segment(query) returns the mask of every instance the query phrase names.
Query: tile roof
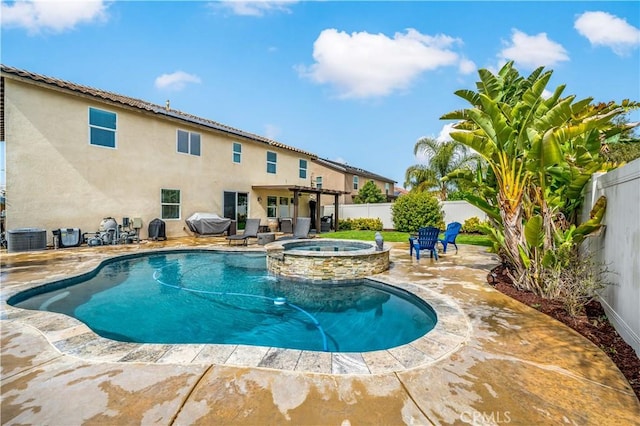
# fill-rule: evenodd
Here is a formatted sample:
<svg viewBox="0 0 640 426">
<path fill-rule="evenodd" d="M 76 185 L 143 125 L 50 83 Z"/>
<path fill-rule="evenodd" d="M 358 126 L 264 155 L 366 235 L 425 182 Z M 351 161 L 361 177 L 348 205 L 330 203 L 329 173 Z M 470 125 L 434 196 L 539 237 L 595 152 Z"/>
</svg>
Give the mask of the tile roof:
<svg viewBox="0 0 640 426">
<path fill-rule="evenodd" d="M 29 81 L 60 89 L 85 95 L 105 101 L 151 112 L 155 114 L 180 120 L 232 135 L 249 139 L 275 147 L 307 155 L 317 159 L 317 155 L 270 139 L 203 118 L 180 111 L 137 99 L 98 89 L 89 86 L 85 86 L 8 66 L 0 65 L 3 76 L 16 78 L 22 81 Z"/>
<path fill-rule="evenodd" d="M 313 160 L 319 164 L 320 164 L 338 171 L 345 173 L 353 174 L 358 176 L 370 178 L 385 182 L 389 182 L 396 183 L 393 179 L 382 176 L 357 167 L 351 166 L 345 163 L 342 163 L 323 158 L 317 158 Z"/>
</svg>

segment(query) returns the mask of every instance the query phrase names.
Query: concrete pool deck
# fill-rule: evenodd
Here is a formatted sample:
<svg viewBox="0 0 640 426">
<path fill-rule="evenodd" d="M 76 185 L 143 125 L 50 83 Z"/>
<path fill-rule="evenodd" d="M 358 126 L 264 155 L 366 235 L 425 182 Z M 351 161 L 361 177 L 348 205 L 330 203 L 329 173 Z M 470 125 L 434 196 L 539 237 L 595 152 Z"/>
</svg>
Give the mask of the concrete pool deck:
<svg viewBox="0 0 640 426">
<path fill-rule="evenodd" d="M 640 404 L 625 378 L 602 351 L 564 325 L 494 290 L 486 282 L 486 275 L 497 259 L 479 247 L 461 245 L 459 253 L 442 255 L 438 263 L 426 257 L 418 261 L 409 257 L 407 244 L 392 244 L 390 270 L 375 277 L 381 281 L 408 289 L 426 298 L 435 297 L 434 307 L 445 325 L 434 334 L 399 348 L 363 354 L 335 354 L 228 345 L 135 345 L 98 338 L 80 323 L 63 315 L 21 310 L 7 305 L 7 298 L 18 291 L 92 270 L 104 259 L 119 254 L 166 248 L 229 248 L 224 238 L 179 238 L 163 242 L 16 253 L 2 252 L 0 278 L 2 283 L 1 334 L 1 424 L 77 425 L 82 424 L 254 424 L 509 424 L 520 425 L 557 424 L 639 424 Z"/>
</svg>

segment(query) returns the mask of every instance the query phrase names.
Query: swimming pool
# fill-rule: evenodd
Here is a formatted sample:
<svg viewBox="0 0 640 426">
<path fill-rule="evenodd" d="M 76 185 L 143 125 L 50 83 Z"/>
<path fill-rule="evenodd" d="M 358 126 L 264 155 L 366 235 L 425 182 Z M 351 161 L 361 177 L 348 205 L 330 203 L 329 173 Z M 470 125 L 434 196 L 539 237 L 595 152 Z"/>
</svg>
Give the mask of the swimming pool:
<svg viewBox="0 0 640 426">
<path fill-rule="evenodd" d="M 149 254 L 130 255 L 109 260 L 91 273 L 81 277 L 56 282 L 17 294 L 8 300 L 9 304 L 20 308 L 44 310 L 62 313 L 77 318 L 101 336 L 120 341 L 144 343 L 210 343 L 255 345 L 307 350 L 339 352 L 364 352 L 395 347 L 412 341 L 424 335 L 436 325 L 436 314 L 423 300 L 405 291 L 368 280 L 328 286 L 286 280 L 266 273 L 264 253 L 247 254 L 200 251 L 174 251 Z"/>
</svg>

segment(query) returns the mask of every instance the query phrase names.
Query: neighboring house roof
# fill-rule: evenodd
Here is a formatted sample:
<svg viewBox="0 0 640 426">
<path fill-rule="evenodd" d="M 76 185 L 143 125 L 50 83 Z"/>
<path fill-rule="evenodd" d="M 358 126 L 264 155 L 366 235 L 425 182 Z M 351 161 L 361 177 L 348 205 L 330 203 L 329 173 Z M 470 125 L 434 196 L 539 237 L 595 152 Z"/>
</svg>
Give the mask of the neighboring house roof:
<svg viewBox="0 0 640 426">
<path fill-rule="evenodd" d="M 399 187 L 395 186 L 397 187 L 394 187 L 394 193 L 397 197 L 398 196 L 410 193 L 409 192 L 409 191 L 404 188 Z"/>
<path fill-rule="evenodd" d="M 368 171 L 363 169 L 351 166 L 347 164 L 334 161 L 322 158 L 317 158 L 312 161 L 327 167 L 343 173 L 350 174 L 385 182 L 396 183 L 393 179 L 382 176 Z"/>
<path fill-rule="evenodd" d="M 162 106 L 137 99 L 98 89 L 69 82 L 4 65 L 0 65 L 2 74 L 23 81 L 27 81 L 41 85 L 72 92 L 101 100 L 151 112 L 158 115 L 180 120 L 188 123 L 202 126 L 231 135 L 249 139 L 275 147 L 307 155 L 317 159 L 317 155 L 264 137 L 247 132 L 210 120 L 206 119 L 164 106 Z"/>
</svg>

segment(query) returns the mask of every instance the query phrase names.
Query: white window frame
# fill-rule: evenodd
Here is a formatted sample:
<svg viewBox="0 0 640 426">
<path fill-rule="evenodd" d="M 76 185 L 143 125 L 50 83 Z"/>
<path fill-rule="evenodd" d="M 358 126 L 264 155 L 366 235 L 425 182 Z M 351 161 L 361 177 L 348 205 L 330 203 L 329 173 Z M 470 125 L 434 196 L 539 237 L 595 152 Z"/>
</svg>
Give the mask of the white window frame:
<svg viewBox="0 0 640 426">
<path fill-rule="evenodd" d="M 100 108 L 90 106 L 87 111 L 88 115 L 87 119 L 88 125 L 88 137 L 89 145 L 102 148 L 115 149 L 117 148 L 117 138 L 118 116 L 116 112 L 115 112 Z M 103 127 L 98 125 L 91 124 L 91 110 L 95 110 L 115 115 L 115 128 L 113 129 L 107 127 Z M 94 128 L 99 130 L 111 132 L 113 133 L 114 145 L 110 146 L 98 144 L 92 142 L 91 131 Z"/>
<path fill-rule="evenodd" d="M 317 189 L 322 189 L 322 176 L 318 176 L 317 175 L 315 184 Z"/>
<path fill-rule="evenodd" d="M 266 153 L 267 167 L 266 169 L 268 174 L 277 174 L 277 153 L 273 151 L 267 151 Z M 275 159 L 273 160 L 269 160 L 269 154 L 273 154 L 273 155 Z M 273 166 L 273 171 L 270 171 L 270 166 Z"/>
<path fill-rule="evenodd" d="M 236 164 L 241 164 L 242 160 L 242 144 L 238 142 L 233 142 L 232 147 L 232 162 Z M 236 155 L 238 160 L 236 162 Z M 238 150 L 235 150 L 237 146 Z"/>
<path fill-rule="evenodd" d="M 308 165 L 308 161 L 305 159 L 299 159 L 299 178 L 304 179 L 308 178 L 307 177 Z M 304 163 L 304 168 L 303 166 Z"/>
<path fill-rule="evenodd" d="M 182 129 L 176 129 L 176 152 L 181 154 L 185 154 L 195 156 L 201 156 L 202 150 L 202 137 L 200 133 L 190 131 Z M 180 132 L 186 133 L 187 137 L 187 151 L 180 151 L 179 146 Z M 194 144 L 194 138 L 197 134 L 198 140 L 198 153 L 196 154 L 193 153 L 194 149 L 193 150 Z"/>
<path fill-rule="evenodd" d="M 267 196 L 267 217 L 272 219 L 277 218 L 278 210 L 278 198 L 279 197 L 271 195 Z M 272 213 L 273 215 L 269 214 Z"/>
<path fill-rule="evenodd" d="M 167 188 L 162 188 L 161 191 L 161 219 L 166 220 L 180 220 L 181 216 L 181 190 L 177 189 Z M 177 203 L 167 202 L 163 201 L 163 191 L 177 191 L 179 199 Z M 165 206 L 178 206 L 178 218 L 172 217 L 164 217 L 164 213 L 163 208 Z"/>
<path fill-rule="evenodd" d="M 359 176 L 355 175 L 353 177 L 353 190 L 355 191 L 359 190 Z"/>
</svg>

